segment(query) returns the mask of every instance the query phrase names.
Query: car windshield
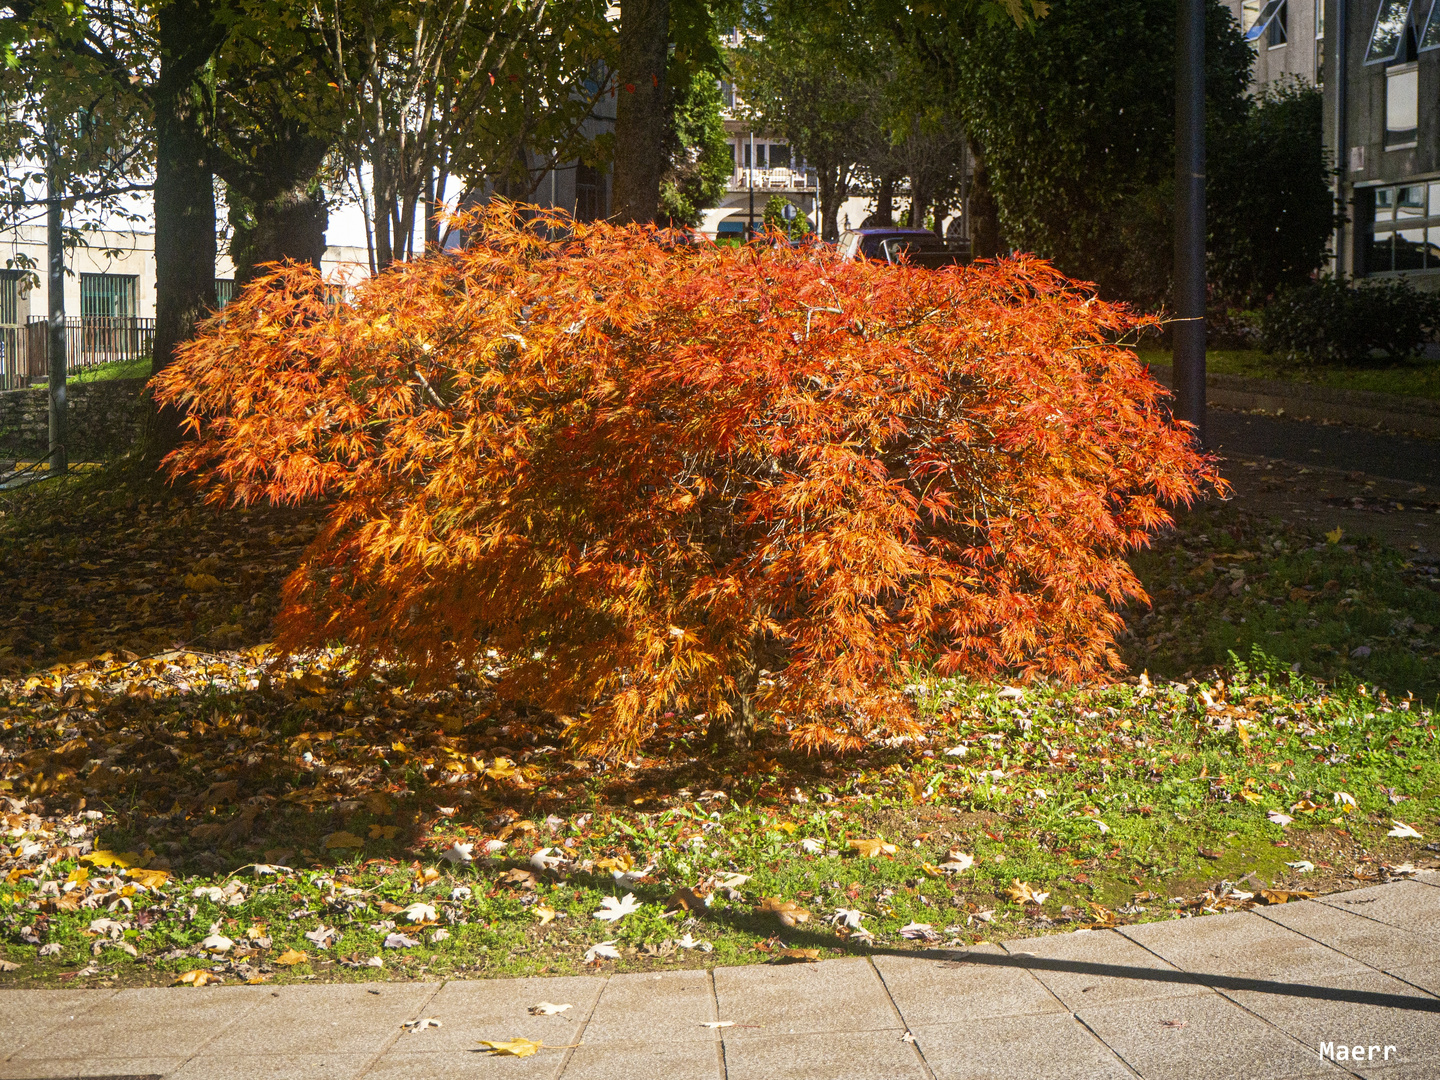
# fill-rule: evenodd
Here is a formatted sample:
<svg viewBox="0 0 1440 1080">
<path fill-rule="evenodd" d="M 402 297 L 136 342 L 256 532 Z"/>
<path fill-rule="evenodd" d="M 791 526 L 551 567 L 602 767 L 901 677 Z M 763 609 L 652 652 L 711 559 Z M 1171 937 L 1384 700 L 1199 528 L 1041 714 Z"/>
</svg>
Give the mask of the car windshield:
<svg viewBox="0 0 1440 1080">
<path fill-rule="evenodd" d="M 890 262 L 897 261 L 905 252 L 936 251 L 945 249 L 943 242 L 933 234 L 925 233 L 887 238 L 882 242 L 879 253 Z"/>
</svg>

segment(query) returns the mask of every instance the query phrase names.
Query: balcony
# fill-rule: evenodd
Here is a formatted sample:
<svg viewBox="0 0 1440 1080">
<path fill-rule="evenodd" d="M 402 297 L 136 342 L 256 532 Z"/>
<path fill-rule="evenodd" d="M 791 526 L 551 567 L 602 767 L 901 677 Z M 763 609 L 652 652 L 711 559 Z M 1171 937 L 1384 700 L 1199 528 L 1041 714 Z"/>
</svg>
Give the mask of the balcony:
<svg viewBox="0 0 1440 1080">
<path fill-rule="evenodd" d="M 818 188 L 815 174 L 807 170 L 794 170 L 785 167 L 767 168 L 748 168 L 740 167 L 733 172 L 729 187 L 729 191 L 745 191 L 750 189 L 753 181 L 753 190 L 778 191 L 813 192 Z"/>
</svg>

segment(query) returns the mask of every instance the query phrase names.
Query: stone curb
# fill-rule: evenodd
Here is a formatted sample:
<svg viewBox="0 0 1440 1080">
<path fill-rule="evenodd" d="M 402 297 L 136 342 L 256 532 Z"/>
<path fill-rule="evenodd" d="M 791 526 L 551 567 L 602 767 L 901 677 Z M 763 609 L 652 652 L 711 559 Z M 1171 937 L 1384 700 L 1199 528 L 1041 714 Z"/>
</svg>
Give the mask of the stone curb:
<svg viewBox="0 0 1440 1080">
<path fill-rule="evenodd" d="M 1378 427 L 1440 439 L 1440 400 L 1406 397 L 1369 391 L 1350 390 L 1277 380 L 1261 379 L 1225 374 L 1207 374 L 1207 396 L 1209 404 L 1244 410 L 1255 410 L 1370 427 Z M 1157 380 L 1168 386 L 1173 385 L 1172 369 L 1169 365 L 1149 364 L 1149 369 Z"/>
</svg>

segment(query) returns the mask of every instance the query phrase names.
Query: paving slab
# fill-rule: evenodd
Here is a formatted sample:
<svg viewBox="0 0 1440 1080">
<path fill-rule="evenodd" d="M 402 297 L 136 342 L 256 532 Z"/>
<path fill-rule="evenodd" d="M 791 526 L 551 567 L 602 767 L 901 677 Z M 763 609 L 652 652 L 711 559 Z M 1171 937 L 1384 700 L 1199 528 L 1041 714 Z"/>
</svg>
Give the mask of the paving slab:
<svg viewBox="0 0 1440 1080">
<path fill-rule="evenodd" d="M 571 1051 L 557 1048 L 541 1050 L 529 1057 L 495 1056 L 478 1047 L 467 1051 L 445 1051 L 428 1053 L 394 1052 L 383 1055 L 363 1074 L 364 1080 L 491 1080 L 496 1077 L 510 1080 L 556 1080 L 567 1056 Z"/>
<path fill-rule="evenodd" d="M 1255 909 L 1255 914 L 1316 940 L 1374 968 L 1389 971 L 1404 968 L 1433 966 L 1440 973 L 1440 940 L 1411 933 L 1357 914 L 1354 909 L 1307 900 Z"/>
<path fill-rule="evenodd" d="M 1281 925 L 1246 911 L 1124 927 L 1119 932 L 1184 971 L 1194 974 L 1265 980 L 1274 979 L 1301 980 L 1320 975 L 1357 974 L 1367 970 L 1365 965 Z"/>
<path fill-rule="evenodd" d="M 875 955 L 874 962 L 905 1024 L 913 1030 L 918 1026 L 944 1024 L 985 1017 L 1065 1013 L 1069 1010 L 1041 984 L 997 946 L 987 945 L 955 952 L 949 960 L 887 955 Z"/>
<path fill-rule="evenodd" d="M 1286 1080 L 1316 1077 L 1340 1078 L 1345 1075 L 1340 1069 L 1319 1059 L 1319 1055 L 1218 994 L 1151 1001 L 1134 1001 L 1078 1010 L 1077 1017 L 1145 1080 Z"/>
<path fill-rule="evenodd" d="M 726 1078 L 730 1080 L 924 1080 L 926 1074 L 915 1046 L 903 1040 L 904 1030 L 897 1028 L 859 1032 L 832 1031 L 821 1034 L 763 1036 L 727 1035 L 724 1039 Z"/>
<path fill-rule="evenodd" d="M 0 1066 L 0 1076 L 7 1080 L 91 1080 L 96 1077 L 118 1080 L 149 1080 L 154 1077 L 168 1078 L 181 1064 L 184 1059 L 168 1057 L 141 1057 L 137 1058 L 108 1058 L 96 1061 L 78 1060 L 51 1060 L 22 1063 L 10 1062 Z"/>
<path fill-rule="evenodd" d="M 767 1035 L 875 1031 L 894 1028 L 901 1023 L 875 970 L 866 959 L 854 958 L 815 964 L 762 965 L 714 969 L 715 988 L 719 1006 L 718 1020 L 733 1020 L 737 1027 L 756 1025 Z"/>
<path fill-rule="evenodd" d="M 1005 949 L 1070 1010 L 1107 1003 L 1187 996 L 1212 992 L 1178 968 L 1114 930 L 1057 935 L 1006 942 Z"/>
<path fill-rule="evenodd" d="M 478 1039 L 506 1040 L 518 1035 L 558 1046 L 575 1042 L 591 1015 L 602 990 L 606 988 L 606 979 L 594 977 L 560 977 L 505 980 L 458 980 L 446 983 L 424 1004 L 423 1015 L 436 1018 L 443 1026 L 402 1034 L 394 1045 L 395 1052 L 422 1053 L 476 1051 Z M 567 1011 L 551 1016 L 531 1016 L 528 1010 L 541 1002 L 572 1005 Z M 404 1020 L 420 1018 L 407 1015 Z"/>
<path fill-rule="evenodd" d="M 212 1055 L 203 1053 L 185 1062 L 165 1080 L 351 1080 L 360 1076 L 373 1058 L 370 1054 L 286 1055 Z"/>
<path fill-rule="evenodd" d="M 23 1050 L 26 1045 L 47 1039 L 52 1029 L 90 1011 L 116 994 L 115 990 L 0 990 L 0 1046 L 5 1056 L 11 1056 Z"/>
<path fill-rule="evenodd" d="M 1029 1080 L 1128 1080 L 1134 1075 L 1117 1056 L 1069 1013 L 1060 1014 L 998 1017 L 911 1029 L 926 1063 L 938 1080 L 1011 1080 L 1019 1076 Z"/>
<path fill-rule="evenodd" d="M 1409 931 L 1420 936 L 1440 940 L 1440 890 L 1421 882 L 1407 880 L 1316 898 L 1321 903 Z"/>
<path fill-rule="evenodd" d="M 337 984 L 318 986 L 286 986 L 273 990 L 260 987 L 265 996 L 242 1024 L 233 1026 L 205 1046 L 206 1056 L 375 1054 L 403 1034 L 402 1023 L 428 1013 L 422 1010 L 441 988 L 440 982 L 409 984 Z"/>
<path fill-rule="evenodd" d="M 681 970 L 653 974 L 639 973 L 612 976 L 605 985 L 584 1032 L 584 1044 L 668 1042 L 695 1042 L 712 1044 L 719 1040 L 716 1029 L 703 1027 L 704 1023 L 718 1021 L 714 988 L 709 971 Z"/>
<path fill-rule="evenodd" d="M 182 1061 L 191 1056 L 232 1025 L 250 1015 L 270 993 L 263 987 L 219 987 L 201 990 L 185 987 L 158 989 L 129 989 L 117 991 L 51 1028 L 43 1039 L 27 1043 L 8 1059 L 12 1063 L 109 1058 L 149 1058 Z"/>
<path fill-rule="evenodd" d="M 1343 1067 L 1362 1076 L 1372 1076 L 1382 1068 L 1429 1063 L 1440 1075 L 1440 999 L 1376 971 L 1360 975 L 1327 978 L 1307 997 L 1240 991 L 1227 996 L 1320 1055 L 1321 1044 L 1367 1046 L 1365 1062 L 1347 1061 Z M 1387 1060 L 1384 1047 L 1395 1047 Z"/>
<path fill-rule="evenodd" d="M 609 1043 L 595 1046 L 585 1045 L 573 1051 L 562 1073 L 562 1080 L 675 1080 L 724 1080 L 721 1046 L 718 1040 L 707 1043 L 683 1042 L 674 1043 L 654 1042 L 642 1044 Z"/>
</svg>

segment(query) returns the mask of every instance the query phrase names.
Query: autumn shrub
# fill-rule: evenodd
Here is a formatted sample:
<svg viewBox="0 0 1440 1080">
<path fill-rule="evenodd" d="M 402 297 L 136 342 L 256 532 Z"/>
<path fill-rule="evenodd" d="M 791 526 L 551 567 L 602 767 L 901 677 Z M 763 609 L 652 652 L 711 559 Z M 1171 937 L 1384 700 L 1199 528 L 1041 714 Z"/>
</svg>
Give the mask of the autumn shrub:
<svg viewBox="0 0 1440 1080">
<path fill-rule="evenodd" d="M 651 229 L 582 223 L 499 205 L 475 216 L 470 247 L 392 267 L 335 307 L 312 269 L 288 265 L 251 284 L 153 382 L 158 400 L 187 410 L 192 438 L 168 460 L 174 474 L 195 474 L 213 500 L 331 500 L 327 523 L 286 585 L 277 643 L 292 650 L 340 640 L 361 660 L 401 662 L 424 684 L 500 659 L 497 693 L 565 716 L 582 747 L 633 749 L 668 712 L 738 723 L 754 710 L 805 748 L 846 748 L 917 729 L 902 683 L 917 664 L 944 671 L 1074 680 L 1116 667 L 1114 606 L 1144 595 L 1124 555 L 1169 521 L 1165 504 L 1192 499 L 1210 468 L 1166 418 L 1161 389 L 1116 340 L 1139 321 L 1032 258 L 938 271 L 841 260 L 825 245 L 756 244 L 738 248 L 679 243 Z"/>
</svg>

